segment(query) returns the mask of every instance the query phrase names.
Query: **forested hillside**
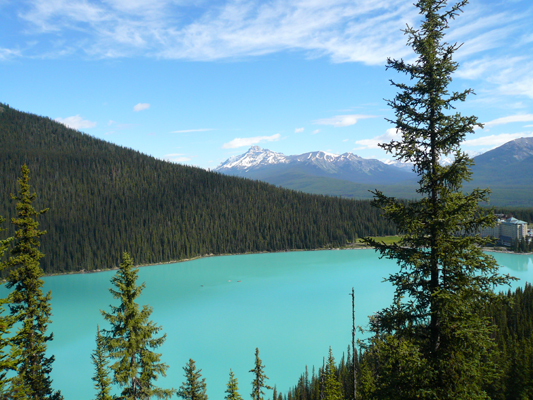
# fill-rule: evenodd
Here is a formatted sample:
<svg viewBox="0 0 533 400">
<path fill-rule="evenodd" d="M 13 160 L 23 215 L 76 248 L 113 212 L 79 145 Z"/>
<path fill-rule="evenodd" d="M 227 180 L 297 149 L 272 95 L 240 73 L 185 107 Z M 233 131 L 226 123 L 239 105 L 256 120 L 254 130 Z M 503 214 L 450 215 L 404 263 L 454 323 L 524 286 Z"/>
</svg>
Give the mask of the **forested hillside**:
<svg viewBox="0 0 533 400">
<path fill-rule="evenodd" d="M 37 193 L 36 208 L 51 208 L 41 219 L 41 228 L 48 232 L 41 238 L 42 250 L 47 256 L 40 262 L 46 273 L 101 269 L 115 266 L 123 251 L 128 251 L 138 263 L 153 263 L 188 258 L 201 255 L 314 248 L 343 245 L 361 236 L 395 234 L 395 228 L 368 202 L 305 194 L 280 188 L 264 183 L 226 176 L 201 169 L 168 163 L 129 149 L 114 145 L 68 128 L 50 119 L 18 111 L 0 103 L 0 215 L 9 218 L 14 214 L 14 203 L 8 195 L 16 192 L 21 164 L 29 166 L 32 189 Z"/>
</svg>

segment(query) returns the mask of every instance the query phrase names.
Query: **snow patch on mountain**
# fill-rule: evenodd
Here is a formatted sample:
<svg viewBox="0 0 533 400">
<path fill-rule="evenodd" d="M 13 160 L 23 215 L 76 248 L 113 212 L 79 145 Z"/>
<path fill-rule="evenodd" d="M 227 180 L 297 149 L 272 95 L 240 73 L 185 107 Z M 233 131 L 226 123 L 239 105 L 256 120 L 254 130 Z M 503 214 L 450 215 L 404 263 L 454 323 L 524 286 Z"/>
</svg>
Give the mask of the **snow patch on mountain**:
<svg viewBox="0 0 533 400">
<path fill-rule="evenodd" d="M 252 146 L 247 152 L 241 155 L 233 156 L 218 166 L 214 171 L 223 172 L 231 169 L 244 171 L 277 164 L 286 164 L 298 162 L 315 164 L 325 166 L 329 164 L 338 166 L 350 162 L 357 161 L 361 162 L 365 161 L 369 161 L 351 153 L 346 153 L 339 155 L 321 151 L 311 152 L 298 155 L 293 155 L 289 156 L 256 146 Z"/>
<path fill-rule="evenodd" d="M 290 162 L 286 156 L 281 153 L 274 152 L 267 149 L 263 149 L 258 146 L 252 146 L 246 153 L 231 157 L 216 168 L 215 171 L 224 172 L 224 170 L 234 169 L 241 170 L 247 170 L 259 166 L 279 164 L 285 164 Z"/>
</svg>

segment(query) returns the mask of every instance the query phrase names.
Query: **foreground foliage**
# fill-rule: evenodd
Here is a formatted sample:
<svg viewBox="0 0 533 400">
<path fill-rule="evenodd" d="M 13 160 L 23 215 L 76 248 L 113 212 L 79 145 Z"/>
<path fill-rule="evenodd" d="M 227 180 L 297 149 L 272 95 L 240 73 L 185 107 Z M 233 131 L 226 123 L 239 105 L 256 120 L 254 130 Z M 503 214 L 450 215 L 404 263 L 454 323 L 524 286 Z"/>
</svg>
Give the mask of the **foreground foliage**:
<svg viewBox="0 0 533 400">
<path fill-rule="evenodd" d="M 178 396 L 185 400 L 207 400 L 206 387 L 205 378 L 202 378 L 201 373 L 201 369 L 197 370 L 196 367 L 195 361 L 190 358 L 185 367 L 183 367 L 184 372 L 185 380 L 178 390 Z"/>
<path fill-rule="evenodd" d="M 111 394 L 111 385 L 112 381 L 109 375 L 110 372 L 108 366 L 109 362 L 108 357 L 104 349 L 103 340 L 102 336 L 101 336 L 99 327 L 97 327 L 96 348 L 91 356 L 91 360 L 95 368 L 95 374 L 92 379 L 94 382 L 94 388 L 97 393 L 96 400 L 111 400 L 114 398 Z"/>
<path fill-rule="evenodd" d="M 227 384 L 227 388 L 226 393 L 225 400 L 243 400 L 241 394 L 240 396 L 238 385 L 238 381 L 236 377 L 235 377 L 233 372 L 230 368 L 229 380 Z"/>
<path fill-rule="evenodd" d="M 256 347 L 255 354 L 255 361 L 254 368 L 249 371 L 255 376 L 251 383 L 252 385 L 252 392 L 250 395 L 253 400 L 263 400 L 264 393 L 263 389 L 273 390 L 271 389 L 273 388 L 266 384 L 266 380 L 269 379 L 264 372 L 264 366 L 261 359 L 259 357 L 259 351 Z"/>
<path fill-rule="evenodd" d="M 148 306 L 143 306 L 141 310 L 135 301 L 141 293 L 145 286 L 136 284 L 138 272 L 133 266 L 133 259 L 125 252 L 118 271 L 111 281 L 115 288 L 110 290 L 112 297 L 120 301 L 119 307 L 111 306 L 111 312 L 102 311 L 102 315 L 111 326 L 110 330 L 104 330 L 97 346 L 101 345 L 112 360 L 116 360 L 110 367 L 113 373 L 113 382 L 123 388 L 121 394 L 124 399 L 133 400 L 155 397 L 160 398 L 169 398 L 175 391 L 171 389 L 163 389 L 156 386 L 154 382 L 160 376 L 166 376 L 167 365 L 160 361 L 161 354 L 152 351 L 164 343 L 167 334 L 158 337 L 156 336 L 162 328 L 149 319 L 152 309 Z"/>
</svg>

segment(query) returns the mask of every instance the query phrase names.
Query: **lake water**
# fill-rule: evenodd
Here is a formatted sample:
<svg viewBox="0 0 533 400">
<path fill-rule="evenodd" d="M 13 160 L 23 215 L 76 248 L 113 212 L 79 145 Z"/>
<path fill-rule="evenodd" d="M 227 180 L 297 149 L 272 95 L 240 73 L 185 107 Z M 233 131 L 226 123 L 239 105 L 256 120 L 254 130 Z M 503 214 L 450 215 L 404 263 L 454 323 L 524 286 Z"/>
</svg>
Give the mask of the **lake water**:
<svg viewBox="0 0 533 400">
<path fill-rule="evenodd" d="M 337 361 L 351 341 L 351 288 L 356 287 L 356 323 L 365 326 L 369 315 L 391 303 L 392 287 L 382 279 L 397 270 L 396 262 L 378 258 L 373 250 L 334 250 L 213 257 L 180 263 L 160 265 L 140 268 L 138 283 L 146 282 L 146 287 L 138 303 L 153 306 L 152 320 L 162 327 L 168 338 L 160 351 L 169 367 L 166 378 L 160 380 L 160 386 L 179 388 L 183 380 L 183 366 L 191 357 L 206 379 L 208 394 L 211 399 L 223 399 L 230 367 L 238 378 L 241 395 L 246 398 L 250 394 L 255 347 L 258 347 L 270 385 L 285 393 L 288 388 L 294 385 L 306 366 L 321 365 L 330 345 Z M 109 304 L 116 304 L 108 291 L 114 270 L 101 273 L 46 277 L 45 290 L 52 290 L 53 323 L 49 326 L 55 335 L 47 350 L 57 358 L 53 367 L 53 387 L 62 391 L 66 400 L 81 400 L 94 398 L 92 377 L 95 372 L 89 358 L 95 346 L 96 326 L 107 327 L 99 310 L 109 311 Z M 533 256 L 494 253 L 504 272 L 520 278 L 514 287 L 533 281 Z M 6 289 L 1 287 L 0 296 L 5 297 Z"/>
</svg>

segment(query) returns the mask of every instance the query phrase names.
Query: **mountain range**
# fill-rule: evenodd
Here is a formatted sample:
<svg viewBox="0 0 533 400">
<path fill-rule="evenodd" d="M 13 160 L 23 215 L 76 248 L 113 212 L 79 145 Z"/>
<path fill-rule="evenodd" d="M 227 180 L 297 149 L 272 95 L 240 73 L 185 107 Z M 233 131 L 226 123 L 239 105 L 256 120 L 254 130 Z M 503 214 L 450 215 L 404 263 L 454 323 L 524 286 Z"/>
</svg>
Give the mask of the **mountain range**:
<svg viewBox="0 0 533 400">
<path fill-rule="evenodd" d="M 350 153 L 337 155 L 321 151 L 311 152 L 298 155 L 286 155 L 256 146 L 252 146 L 246 153 L 232 157 L 218 166 L 215 171 L 230 175 L 240 176 L 255 179 L 266 180 L 270 177 L 282 174 L 299 172 L 314 176 L 338 179 L 358 183 L 389 184 L 405 181 L 411 181 L 417 177 L 409 168 L 400 168 L 393 164 L 389 165 L 375 159 L 366 159 Z"/>
<path fill-rule="evenodd" d="M 310 193 L 335 195 L 354 198 L 373 198 L 371 191 L 377 189 L 395 197 L 408 198 L 416 197 L 417 179 L 410 165 L 394 162 L 388 164 L 375 159 L 365 159 L 351 153 L 337 155 L 321 151 L 288 156 L 253 145 L 246 153 L 232 157 L 219 165 L 214 171 L 263 181 L 283 187 Z M 474 161 L 472 181 L 464 183 L 465 190 L 470 190 L 476 187 L 490 187 L 492 191 L 491 203 L 496 205 L 533 206 L 533 138 L 521 138 L 509 142 L 495 149 L 474 157 Z M 441 164 L 447 165 L 452 160 L 446 159 Z"/>
</svg>

